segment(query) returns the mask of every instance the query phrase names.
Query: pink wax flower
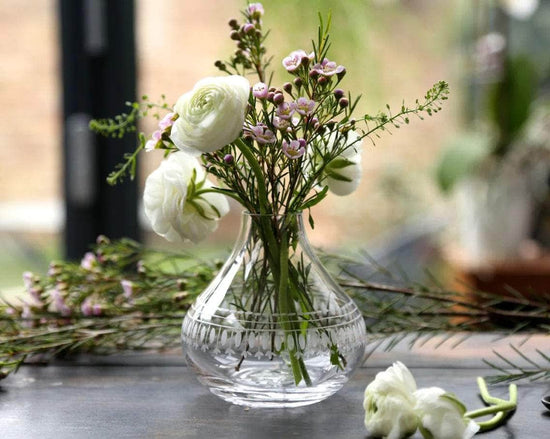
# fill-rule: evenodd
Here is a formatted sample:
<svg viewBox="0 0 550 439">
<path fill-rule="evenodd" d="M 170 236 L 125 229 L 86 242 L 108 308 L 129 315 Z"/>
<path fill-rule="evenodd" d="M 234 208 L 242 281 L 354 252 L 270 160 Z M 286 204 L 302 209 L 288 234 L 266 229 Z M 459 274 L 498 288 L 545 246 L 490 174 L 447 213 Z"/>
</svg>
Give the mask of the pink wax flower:
<svg viewBox="0 0 550 439">
<path fill-rule="evenodd" d="M 28 304 L 24 304 L 23 306 L 23 310 L 21 316 L 24 319 L 28 319 L 32 318 L 33 314 L 31 309 L 29 305 Z"/>
<path fill-rule="evenodd" d="M 248 14 L 253 18 L 259 19 L 260 17 L 264 15 L 264 9 L 262 4 L 260 3 L 252 3 L 248 5 L 247 10 Z"/>
<path fill-rule="evenodd" d="M 93 313 L 93 307 L 91 301 L 92 300 L 88 297 L 82 302 L 81 307 L 82 314 L 86 316 L 91 316 Z"/>
<path fill-rule="evenodd" d="M 242 32 L 246 34 L 247 34 L 251 32 L 255 29 L 255 26 L 251 23 L 245 23 L 242 27 Z"/>
<path fill-rule="evenodd" d="M 32 272 L 31 272 L 28 271 L 24 272 L 22 276 L 23 278 L 23 282 L 26 290 L 29 291 L 30 291 L 33 286 L 34 282 L 34 276 Z"/>
<path fill-rule="evenodd" d="M 30 287 L 29 293 L 34 300 L 40 305 L 42 304 L 40 295 L 41 295 L 42 290 L 41 288 L 33 287 L 31 289 Z"/>
<path fill-rule="evenodd" d="M 302 59 L 305 58 L 309 60 L 313 59 L 313 53 L 308 55 L 305 51 L 300 49 L 295 51 L 291 52 L 289 56 L 285 57 L 282 62 L 283 65 L 287 71 L 292 72 L 298 69 L 302 62 Z"/>
<path fill-rule="evenodd" d="M 315 101 L 309 99 L 305 97 L 299 97 L 295 104 L 296 113 L 297 112 L 303 116 L 309 116 L 312 114 L 315 107 Z"/>
<path fill-rule="evenodd" d="M 253 96 L 257 98 L 264 99 L 267 97 L 269 91 L 269 87 L 265 83 L 261 82 L 258 82 L 253 86 L 252 91 Z"/>
<path fill-rule="evenodd" d="M 177 114 L 173 112 L 166 114 L 160 121 L 158 125 L 160 129 L 160 130 L 164 131 L 171 127 L 172 126 L 174 122 L 174 118 Z"/>
<path fill-rule="evenodd" d="M 295 110 L 295 103 L 293 102 L 287 103 L 289 102 L 284 102 L 277 106 L 276 112 L 277 116 L 281 119 L 291 119 L 292 116 Z"/>
<path fill-rule="evenodd" d="M 282 143 L 282 148 L 283 152 L 288 158 L 292 159 L 296 159 L 301 157 L 305 154 L 306 143 L 304 139 L 297 140 L 291 140 L 289 144 L 285 139 Z"/>
<path fill-rule="evenodd" d="M 161 140 L 162 136 L 162 132 L 159 130 L 155 130 L 157 131 L 153 132 L 152 137 L 149 141 L 146 142 L 145 149 L 146 152 L 149 152 L 155 149 Z"/>
<path fill-rule="evenodd" d="M 123 290 L 123 296 L 128 299 L 132 297 L 133 293 L 133 284 L 131 281 L 127 280 L 123 280 L 120 282 Z"/>
<path fill-rule="evenodd" d="M 282 131 L 286 131 L 291 125 L 290 120 L 286 119 L 283 119 L 277 116 L 275 116 L 272 122 L 275 128 Z"/>
<path fill-rule="evenodd" d="M 72 312 L 65 302 L 64 298 L 57 287 L 49 292 L 53 300 L 54 310 L 61 314 L 63 316 L 69 316 Z"/>
<path fill-rule="evenodd" d="M 97 259 L 94 253 L 90 252 L 86 252 L 81 262 L 81 267 L 87 270 L 93 270 L 97 265 Z"/>
<path fill-rule="evenodd" d="M 345 66 L 337 65 L 336 63 L 325 58 L 320 64 L 316 64 L 312 67 L 311 72 L 315 72 L 320 75 L 327 76 L 331 76 L 337 74 L 343 73 L 345 70 Z"/>
<path fill-rule="evenodd" d="M 102 313 L 102 306 L 99 304 L 94 304 L 92 307 L 92 312 L 94 316 L 100 316 Z"/>
<path fill-rule="evenodd" d="M 255 126 L 250 126 L 245 128 L 246 133 L 250 135 L 254 140 L 260 144 L 266 144 L 275 143 L 277 140 L 275 135 L 272 131 L 268 129 L 266 125 L 262 124 L 259 124 Z"/>
</svg>

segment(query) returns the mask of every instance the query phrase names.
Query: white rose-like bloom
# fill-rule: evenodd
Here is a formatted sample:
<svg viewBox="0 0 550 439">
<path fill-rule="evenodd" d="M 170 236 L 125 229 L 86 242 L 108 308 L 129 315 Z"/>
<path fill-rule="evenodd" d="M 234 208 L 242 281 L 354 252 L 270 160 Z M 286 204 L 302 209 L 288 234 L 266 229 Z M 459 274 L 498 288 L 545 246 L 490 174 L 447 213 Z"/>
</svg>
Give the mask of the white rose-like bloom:
<svg viewBox="0 0 550 439">
<path fill-rule="evenodd" d="M 234 75 L 223 77 L 207 77 L 196 83 L 192 90 L 179 97 L 174 109 L 178 116 L 172 127 L 170 138 L 180 150 L 196 155 L 215 151 L 234 141 L 239 135 L 244 123 L 250 89 L 249 81 L 241 76 Z"/>
<path fill-rule="evenodd" d="M 371 435 L 391 439 L 400 439 L 414 433 L 417 428 L 418 420 L 414 410 L 415 402 L 413 394 L 416 390 L 416 382 L 407 367 L 402 362 L 396 362 L 386 370 L 377 374 L 375 378 L 366 388 L 364 397 L 365 425 Z"/>
<path fill-rule="evenodd" d="M 196 243 L 203 239 L 218 227 L 218 219 L 229 211 L 229 204 L 223 195 L 215 193 L 205 193 L 191 200 L 187 200 L 189 183 L 194 179 L 195 184 L 204 181 L 203 188 L 213 187 L 212 183 L 205 179 L 205 173 L 197 159 L 183 152 L 175 152 L 162 162 L 160 166 L 150 174 L 145 183 L 144 196 L 144 209 L 154 231 L 168 240 L 175 242 L 189 240 Z M 197 211 L 197 204 L 202 212 Z"/>
<path fill-rule="evenodd" d="M 474 421 L 463 416 L 466 410 L 463 404 L 452 395 L 448 394 L 445 390 L 437 387 L 419 389 L 414 395 L 416 402 L 415 409 L 419 419 L 419 428 L 425 439 L 471 439 L 481 427 Z"/>
<path fill-rule="evenodd" d="M 527 20 L 534 14 L 537 9 L 539 5 L 539 0 L 499 0 L 501 6 L 507 14 L 519 20 Z"/>
<path fill-rule="evenodd" d="M 324 182 L 332 193 L 339 196 L 345 196 L 350 194 L 356 190 L 359 185 L 362 174 L 361 160 L 362 146 L 362 140 L 358 140 L 360 136 L 354 131 L 349 131 L 345 143 L 347 147 L 340 155 L 329 163 L 325 169 L 326 178 Z M 327 147 L 331 148 L 335 148 L 334 141 L 335 135 L 330 135 Z"/>
</svg>

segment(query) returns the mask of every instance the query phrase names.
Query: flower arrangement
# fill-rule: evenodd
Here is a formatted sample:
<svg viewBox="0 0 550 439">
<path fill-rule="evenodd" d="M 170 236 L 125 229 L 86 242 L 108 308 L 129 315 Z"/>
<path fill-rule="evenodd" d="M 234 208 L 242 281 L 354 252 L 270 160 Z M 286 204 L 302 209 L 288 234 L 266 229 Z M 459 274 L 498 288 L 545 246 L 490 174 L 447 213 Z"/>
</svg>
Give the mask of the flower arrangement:
<svg viewBox="0 0 550 439">
<path fill-rule="evenodd" d="M 438 112 L 448 93 L 446 82 L 437 83 L 412 107 L 402 106 L 394 115 L 390 108 L 376 115 L 353 116 L 359 99 L 339 86 L 347 72 L 345 67 L 329 58 L 330 15 L 326 23 L 321 19 L 317 38 L 311 51 L 295 50 L 281 61 L 290 79 L 281 86 L 272 85 L 265 42 L 268 34 L 261 23 L 265 11 L 260 3 L 251 3 L 242 11 L 244 21 L 230 20 L 230 38 L 238 45 L 235 53 L 228 61 L 216 61 L 215 66 L 227 76 L 206 77 L 179 98 L 172 109 L 165 104 L 158 105 L 168 113 L 159 120 L 159 127 L 149 138 L 141 133 L 138 148 L 108 179 L 115 183 L 134 171 L 139 151 L 163 150 L 166 160 L 145 180 L 144 209 L 155 232 L 171 241 L 199 241 L 216 228 L 218 222 L 229 210 L 228 198 L 235 199 L 251 217 L 251 239 L 245 244 L 245 253 L 236 259 L 249 261 L 241 274 L 235 277 L 232 260 L 220 271 L 232 276 L 232 286 L 227 279 L 215 278 L 207 294 L 217 298 L 221 293 L 213 291 L 215 284 L 224 289 L 223 312 L 198 318 L 184 327 L 184 339 L 197 350 L 217 352 L 222 348 L 234 354 L 227 344 L 227 332 L 238 347 L 244 334 L 249 341 L 241 354 L 234 359 L 236 372 L 248 356 L 284 355 L 291 368 L 295 383 L 311 386 L 312 380 L 306 362 L 306 344 L 313 340 L 322 340 L 330 354 L 330 365 L 344 371 L 349 360 L 343 353 L 342 341 L 321 327 L 339 312 L 334 298 L 320 298 L 319 288 L 332 291 L 336 288 L 333 280 L 323 280 L 324 287 L 315 286 L 325 275 L 324 269 L 315 269 L 315 258 L 301 248 L 301 212 L 308 212 L 309 224 L 315 226 L 311 210 L 331 192 L 342 197 L 357 189 L 361 175 L 361 152 L 364 139 L 373 140 L 380 132 L 409 123 L 411 116 L 431 115 Z M 132 104 L 132 113 L 108 120 L 93 121 L 90 127 L 99 133 L 114 136 L 122 135 L 139 118 L 157 106 L 146 101 Z M 282 335 L 273 335 L 270 342 L 261 335 L 275 326 L 282 328 Z M 227 316 L 242 315 L 241 329 L 236 330 Z M 216 328 L 197 328 L 198 322 L 215 320 Z M 203 334 L 200 341 L 193 340 L 197 333 Z M 266 352 L 254 349 L 260 343 Z"/>
</svg>

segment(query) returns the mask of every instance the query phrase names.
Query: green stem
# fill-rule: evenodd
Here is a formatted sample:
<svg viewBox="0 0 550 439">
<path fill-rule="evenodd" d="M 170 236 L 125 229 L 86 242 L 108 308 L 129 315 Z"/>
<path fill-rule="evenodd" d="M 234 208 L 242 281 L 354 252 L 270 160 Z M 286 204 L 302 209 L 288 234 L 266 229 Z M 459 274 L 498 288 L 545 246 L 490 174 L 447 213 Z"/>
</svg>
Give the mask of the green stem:
<svg viewBox="0 0 550 439">
<path fill-rule="evenodd" d="M 478 422 L 481 431 L 487 431 L 500 426 L 507 416 L 509 414 L 517 408 L 517 387 L 514 383 L 509 386 L 509 400 L 504 400 L 493 396 L 489 394 L 485 380 L 481 377 L 477 377 L 477 381 L 481 396 L 485 403 L 491 404 L 489 407 L 467 412 L 464 416 L 471 419 L 492 414 L 496 414 L 490 420 L 486 421 Z"/>
<path fill-rule="evenodd" d="M 268 245 L 268 250 L 271 251 L 271 249 L 275 250 L 278 246 L 270 224 L 269 219 L 266 215 L 270 213 L 274 213 L 276 212 L 270 212 L 267 205 L 268 201 L 267 190 L 264 179 L 264 175 L 258 161 L 248 146 L 244 142 L 242 139 L 238 138 L 234 143 L 236 147 L 240 150 L 243 155 L 248 162 L 256 178 L 256 182 L 258 190 L 258 200 L 261 217 L 260 221 L 262 225 L 261 230 L 265 233 Z"/>
<path fill-rule="evenodd" d="M 288 338 L 292 337 L 294 342 L 294 346 L 291 350 L 287 348 L 296 385 L 298 385 L 303 378 L 307 386 L 311 386 L 311 380 L 307 371 L 303 358 L 296 358 L 296 352 L 299 348 L 296 324 L 290 320 L 295 312 L 291 295 L 289 289 L 289 260 L 288 233 L 286 230 L 286 225 L 283 225 L 283 231 L 281 236 L 280 255 L 279 288 L 278 303 L 281 314 L 281 323 L 286 334 L 285 345 L 288 345 Z"/>
</svg>

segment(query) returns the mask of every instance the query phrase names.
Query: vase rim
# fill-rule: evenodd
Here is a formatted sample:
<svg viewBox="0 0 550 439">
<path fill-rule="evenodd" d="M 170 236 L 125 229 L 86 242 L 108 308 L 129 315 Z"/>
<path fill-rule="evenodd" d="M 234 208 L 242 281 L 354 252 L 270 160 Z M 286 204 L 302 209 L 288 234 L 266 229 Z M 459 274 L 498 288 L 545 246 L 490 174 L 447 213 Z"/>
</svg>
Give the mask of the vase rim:
<svg viewBox="0 0 550 439">
<path fill-rule="evenodd" d="M 301 216 L 303 212 L 304 211 L 300 211 L 281 213 L 268 213 L 264 214 L 260 213 L 252 213 L 246 210 L 243 210 L 242 213 L 243 216 L 258 217 L 270 217 L 268 218 L 276 217 L 297 216 Z"/>
</svg>

